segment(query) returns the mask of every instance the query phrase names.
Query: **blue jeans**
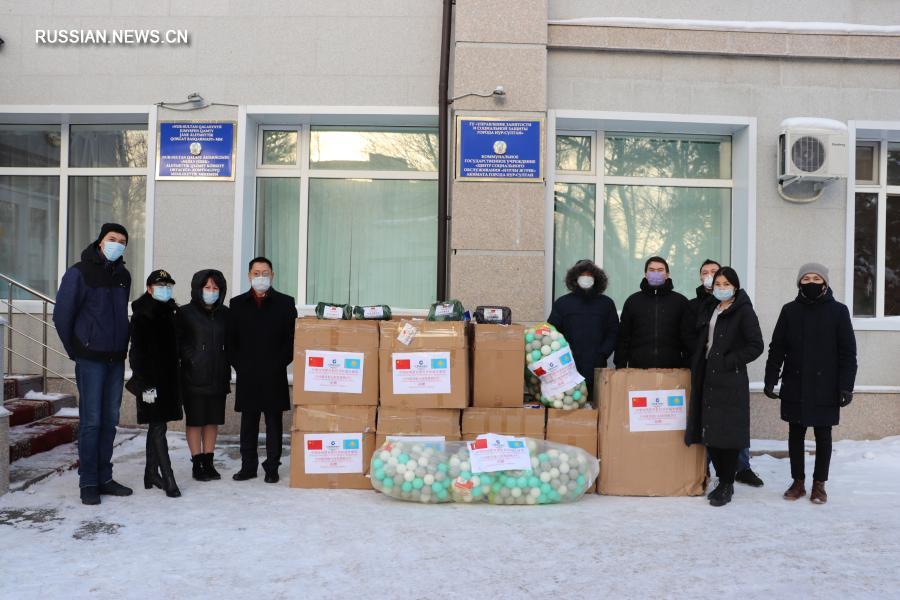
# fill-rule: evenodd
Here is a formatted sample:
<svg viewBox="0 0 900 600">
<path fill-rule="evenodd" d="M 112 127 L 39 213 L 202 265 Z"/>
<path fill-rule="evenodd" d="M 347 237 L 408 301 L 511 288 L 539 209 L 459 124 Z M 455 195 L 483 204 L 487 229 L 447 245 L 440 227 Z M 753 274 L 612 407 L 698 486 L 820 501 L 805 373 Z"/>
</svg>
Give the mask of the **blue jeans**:
<svg viewBox="0 0 900 600">
<path fill-rule="evenodd" d="M 123 361 L 112 362 L 83 359 L 76 359 L 75 372 L 79 396 L 79 416 L 80 420 L 78 438 L 80 487 L 95 486 L 112 481 L 112 456 L 122 397 L 125 366 Z"/>
<path fill-rule="evenodd" d="M 736 465 L 736 473 L 750 468 L 750 448 L 746 448 L 741 450 L 738 454 Z M 707 453 L 707 463 L 711 462 L 710 461 L 710 457 Z"/>
</svg>

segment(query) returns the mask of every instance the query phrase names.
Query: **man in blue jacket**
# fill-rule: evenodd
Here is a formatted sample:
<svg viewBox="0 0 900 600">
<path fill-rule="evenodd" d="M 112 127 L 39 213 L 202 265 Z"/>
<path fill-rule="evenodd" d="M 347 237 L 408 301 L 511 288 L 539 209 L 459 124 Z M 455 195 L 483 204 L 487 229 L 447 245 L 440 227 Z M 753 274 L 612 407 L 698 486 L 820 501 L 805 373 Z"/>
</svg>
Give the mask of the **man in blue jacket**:
<svg viewBox="0 0 900 600">
<path fill-rule="evenodd" d="M 128 304 L 131 279 L 122 259 L 128 240 L 127 230 L 121 224 L 107 223 L 102 226 L 99 237 L 82 252 L 81 260 L 65 272 L 59 289 L 53 318 L 58 334 L 69 357 L 75 361 L 75 373 L 79 396 L 79 483 L 82 503 L 92 505 L 100 504 L 100 495 L 129 496 L 133 491 L 112 479 L 112 454 L 123 390 L 124 374 L 129 338 Z"/>
</svg>

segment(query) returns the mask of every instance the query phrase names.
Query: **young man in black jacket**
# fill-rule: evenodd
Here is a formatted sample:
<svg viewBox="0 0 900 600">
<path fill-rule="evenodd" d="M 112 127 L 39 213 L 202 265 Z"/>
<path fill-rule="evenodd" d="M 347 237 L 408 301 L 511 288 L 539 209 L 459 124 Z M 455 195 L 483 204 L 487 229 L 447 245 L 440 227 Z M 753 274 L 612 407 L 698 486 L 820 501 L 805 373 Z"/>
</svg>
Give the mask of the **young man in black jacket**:
<svg viewBox="0 0 900 600">
<path fill-rule="evenodd" d="M 260 416 L 264 414 L 266 423 L 266 459 L 263 463 L 266 484 L 279 482 L 278 468 L 282 451 L 282 413 L 290 409 L 287 368 L 293 360 L 294 331 L 297 314 L 294 298 L 276 291 L 271 285 L 275 275 L 271 261 L 264 257 L 257 257 L 250 261 L 248 277 L 252 289 L 231 299 L 226 329 L 226 345 L 229 362 L 236 370 L 235 410 L 241 413 L 240 447 L 242 468 L 232 476 L 234 480 L 241 481 L 256 477 L 259 464 L 257 446 Z"/>
<path fill-rule="evenodd" d="M 82 252 L 81 260 L 65 272 L 57 294 L 53 320 L 60 339 L 69 357 L 75 361 L 75 373 L 79 396 L 79 432 L 78 437 L 80 494 L 83 504 L 100 505 L 100 495 L 129 496 L 133 491 L 113 480 L 111 462 L 122 397 L 125 367 L 129 337 L 128 303 L 131 278 L 122 258 L 128 242 L 128 232 L 121 224 L 107 223 L 102 226 L 99 237 Z"/>
</svg>

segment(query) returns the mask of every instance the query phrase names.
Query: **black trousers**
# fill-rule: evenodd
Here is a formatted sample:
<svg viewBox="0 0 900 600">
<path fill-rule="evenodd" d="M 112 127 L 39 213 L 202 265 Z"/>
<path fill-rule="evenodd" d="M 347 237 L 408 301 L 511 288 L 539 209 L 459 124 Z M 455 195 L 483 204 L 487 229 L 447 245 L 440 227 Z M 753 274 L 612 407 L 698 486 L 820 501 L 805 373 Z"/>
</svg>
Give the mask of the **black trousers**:
<svg viewBox="0 0 900 600">
<path fill-rule="evenodd" d="M 735 474 L 738 456 L 741 450 L 737 449 L 728 449 L 712 447 L 710 445 L 708 452 L 713 464 L 720 483 L 733 484 L 735 479 Z"/>
<path fill-rule="evenodd" d="M 265 416 L 266 432 L 266 459 L 263 463 L 263 468 L 267 471 L 276 471 L 281 462 L 283 429 L 282 422 L 282 410 L 264 411 L 248 409 L 243 409 L 241 413 L 240 446 L 242 465 L 242 470 L 256 471 L 259 463 L 258 454 L 258 446 L 259 426 L 261 414 Z"/>
<path fill-rule="evenodd" d="M 828 480 L 829 470 L 832 451 L 832 427 L 828 426 L 814 427 L 816 447 L 814 470 L 813 477 L 814 481 L 824 482 Z M 805 446 L 804 442 L 808 427 L 792 423 L 789 426 L 789 453 L 792 479 L 805 479 Z"/>
</svg>

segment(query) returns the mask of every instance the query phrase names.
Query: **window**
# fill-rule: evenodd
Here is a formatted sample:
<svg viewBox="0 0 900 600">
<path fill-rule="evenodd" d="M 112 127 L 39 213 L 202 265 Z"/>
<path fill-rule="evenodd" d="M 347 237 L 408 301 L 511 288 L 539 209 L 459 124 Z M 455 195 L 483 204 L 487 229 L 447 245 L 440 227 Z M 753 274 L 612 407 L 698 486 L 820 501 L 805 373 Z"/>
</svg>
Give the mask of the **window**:
<svg viewBox="0 0 900 600">
<path fill-rule="evenodd" d="M 43 293 L 54 296 L 62 269 L 80 260 L 82 251 L 95 240 L 102 224 L 109 221 L 121 222 L 129 230 L 129 243 L 124 257 L 133 278 L 132 297 L 142 293 L 144 288 L 144 263 L 147 150 L 147 126 L 143 124 L 42 125 L 0 124 L 0 271 Z M 67 215 L 61 231 L 60 214 Z"/>
<path fill-rule="evenodd" d="M 649 256 L 660 255 L 668 260 L 676 289 L 689 296 L 696 285 L 699 266 L 705 258 L 712 258 L 724 264 L 731 263 L 732 176 L 731 137 L 721 136 L 599 132 L 591 134 L 560 132 L 557 138 L 557 170 L 554 209 L 554 299 L 566 293 L 564 279 L 566 270 L 579 259 L 593 257 L 605 270 L 609 278 L 608 293 L 620 308 L 628 296 L 638 289 L 645 261 Z M 591 146 L 601 148 L 602 156 L 592 156 Z M 602 197 L 597 201 L 597 189 L 602 190 Z M 596 174 L 590 174 L 596 162 Z"/>
<path fill-rule="evenodd" d="M 432 128 L 265 127 L 260 128 L 256 180 L 256 252 L 271 258 L 276 274 L 276 287 L 295 296 L 300 304 L 313 305 L 320 301 L 360 304 L 386 304 L 403 308 L 423 308 L 434 301 L 436 290 L 437 242 L 437 132 Z"/>
<path fill-rule="evenodd" d="M 852 189 L 853 249 L 852 276 L 852 311 L 855 318 L 900 317 L 900 143 L 889 140 L 887 131 L 877 140 L 861 140 L 856 143 L 856 174 Z"/>
</svg>

